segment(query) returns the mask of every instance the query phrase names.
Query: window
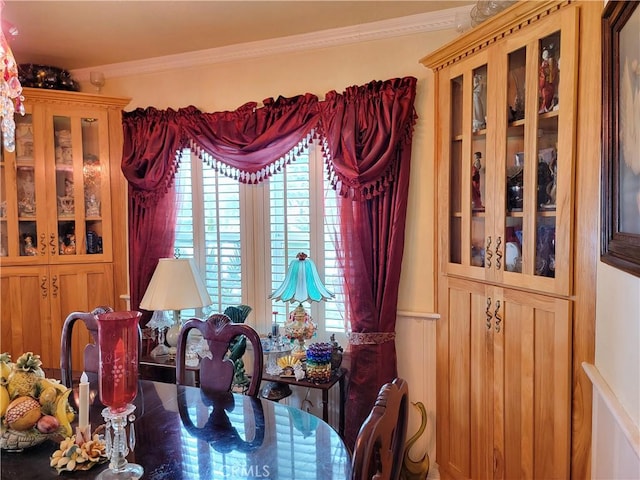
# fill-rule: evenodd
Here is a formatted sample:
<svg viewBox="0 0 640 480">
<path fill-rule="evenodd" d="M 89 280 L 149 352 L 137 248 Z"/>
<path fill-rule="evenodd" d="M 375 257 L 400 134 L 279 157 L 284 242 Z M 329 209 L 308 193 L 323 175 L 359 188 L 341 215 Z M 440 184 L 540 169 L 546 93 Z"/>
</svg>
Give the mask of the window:
<svg viewBox="0 0 640 480">
<path fill-rule="evenodd" d="M 333 238 L 338 227 L 336 193 L 325 179 L 324 164 L 319 148 L 313 145 L 299 154 L 282 172 L 274 174 L 269 180 L 257 185 L 242 184 L 219 173 L 185 150 L 175 179 L 179 202 L 177 217 L 175 248 L 180 256 L 193 257 L 204 278 L 213 303 L 209 311 L 223 311 L 227 306 L 244 303 L 252 307 L 252 320 L 259 332 L 268 332 L 274 317 L 281 325 L 295 305 L 272 301 L 268 297 L 283 281 L 287 267 L 299 251 L 305 251 L 314 262 L 328 289 L 337 295 L 333 300 L 305 305 L 318 325 L 318 341 L 327 339 L 331 333 L 344 334 L 342 283 L 335 252 Z M 188 315 L 196 312 L 184 312 Z"/>
</svg>

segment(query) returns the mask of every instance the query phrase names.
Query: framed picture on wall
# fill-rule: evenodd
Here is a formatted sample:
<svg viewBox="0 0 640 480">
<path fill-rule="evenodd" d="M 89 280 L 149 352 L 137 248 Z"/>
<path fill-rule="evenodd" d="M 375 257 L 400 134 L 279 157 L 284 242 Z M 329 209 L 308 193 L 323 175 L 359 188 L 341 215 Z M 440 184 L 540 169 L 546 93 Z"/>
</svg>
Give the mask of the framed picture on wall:
<svg viewBox="0 0 640 480">
<path fill-rule="evenodd" d="M 602 19 L 603 66 L 602 183 L 601 203 L 602 213 L 601 224 L 602 230 L 601 257 L 602 261 L 640 277 L 640 10 L 638 1 L 608 1 Z"/>
</svg>

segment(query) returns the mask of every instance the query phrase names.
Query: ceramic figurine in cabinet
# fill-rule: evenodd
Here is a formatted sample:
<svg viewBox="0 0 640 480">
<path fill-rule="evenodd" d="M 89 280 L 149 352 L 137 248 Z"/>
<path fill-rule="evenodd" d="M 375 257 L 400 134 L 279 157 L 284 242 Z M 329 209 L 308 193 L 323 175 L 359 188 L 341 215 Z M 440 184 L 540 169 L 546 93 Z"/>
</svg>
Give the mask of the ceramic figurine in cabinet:
<svg viewBox="0 0 640 480">
<path fill-rule="evenodd" d="M 60 244 L 60 255 L 72 255 L 76 253 L 76 241 L 75 234 L 71 233 L 66 236 Z"/>
<path fill-rule="evenodd" d="M 540 107 L 539 109 L 539 113 L 543 113 L 552 111 L 554 106 L 555 88 L 558 81 L 558 66 L 556 61 L 553 57 L 551 52 L 552 46 L 544 48 L 542 52 L 542 59 L 539 70 Z"/>
<path fill-rule="evenodd" d="M 25 235 L 24 240 L 24 252 L 26 256 L 36 256 L 37 254 L 37 250 L 33 243 L 33 237 L 30 235 Z"/>
<path fill-rule="evenodd" d="M 474 132 L 485 128 L 486 124 L 485 94 L 483 77 L 479 74 L 475 74 L 473 78 L 473 130 Z"/>
<path fill-rule="evenodd" d="M 538 205 L 543 208 L 550 203 L 549 194 L 548 196 L 549 187 L 552 183 L 553 180 L 551 166 L 541 159 L 539 160 L 538 167 L 538 186 L 537 197 Z"/>
<path fill-rule="evenodd" d="M 67 178 L 65 181 L 65 196 L 58 196 L 58 210 L 59 214 L 67 216 L 74 214 L 75 210 L 75 206 L 73 194 L 74 185 L 73 181 Z"/>
<path fill-rule="evenodd" d="M 36 209 L 35 192 L 35 184 L 33 176 L 33 172 L 29 169 L 23 169 L 19 168 L 17 172 L 18 190 L 19 198 L 18 205 L 19 215 L 27 217 L 31 217 L 35 216 Z"/>
<path fill-rule="evenodd" d="M 88 198 L 86 204 L 86 216 L 100 216 L 100 202 L 96 198 L 95 194 L 91 194 Z"/>
<path fill-rule="evenodd" d="M 472 174 L 471 178 L 472 182 L 472 208 L 477 211 L 484 210 L 484 206 L 482 202 L 481 196 L 480 181 L 480 171 L 482 167 L 481 160 L 482 156 L 481 152 L 475 152 L 472 167 Z"/>
</svg>

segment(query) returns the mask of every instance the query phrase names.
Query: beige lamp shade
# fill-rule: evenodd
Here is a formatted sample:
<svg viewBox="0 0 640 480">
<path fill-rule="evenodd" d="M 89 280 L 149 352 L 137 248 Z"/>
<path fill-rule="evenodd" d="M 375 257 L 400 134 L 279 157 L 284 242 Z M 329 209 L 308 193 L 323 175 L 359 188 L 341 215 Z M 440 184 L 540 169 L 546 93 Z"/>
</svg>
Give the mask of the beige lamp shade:
<svg viewBox="0 0 640 480">
<path fill-rule="evenodd" d="M 184 309 L 204 307 L 213 304 L 211 299 L 192 259 L 188 258 L 161 258 L 140 304 L 140 308 L 151 311 L 160 310 L 168 310 L 179 311 Z"/>
</svg>

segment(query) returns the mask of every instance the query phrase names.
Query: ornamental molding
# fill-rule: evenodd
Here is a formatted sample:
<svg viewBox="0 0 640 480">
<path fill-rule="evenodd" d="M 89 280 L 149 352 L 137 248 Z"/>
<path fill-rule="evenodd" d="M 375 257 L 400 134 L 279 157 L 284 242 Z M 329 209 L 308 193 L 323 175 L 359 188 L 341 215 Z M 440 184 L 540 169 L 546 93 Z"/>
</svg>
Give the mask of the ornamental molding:
<svg viewBox="0 0 640 480">
<path fill-rule="evenodd" d="M 434 71 L 438 71 L 471 55 L 518 31 L 523 28 L 538 21 L 555 12 L 576 3 L 575 0 L 540 0 L 538 1 L 530 1 L 518 2 L 504 10 L 491 19 L 483 22 L 448 44 L 443 46 L 421 59 L 420 63 Z"/>
<path fill-rule="evenodd" d="M 146 59 L 72 70 L 70 72 L 76 81 L 88 81 L 90 71 L 100 70 L 109 78 L 155 73 L 163 71 L 196 67 L 289 53 L 299 52 L 398 37 L 454 28 L 456 14 L 468 15 L 472 6 L 465 6 L 381 21 L 261 41 L 252 42 Z"/>
</svg>

